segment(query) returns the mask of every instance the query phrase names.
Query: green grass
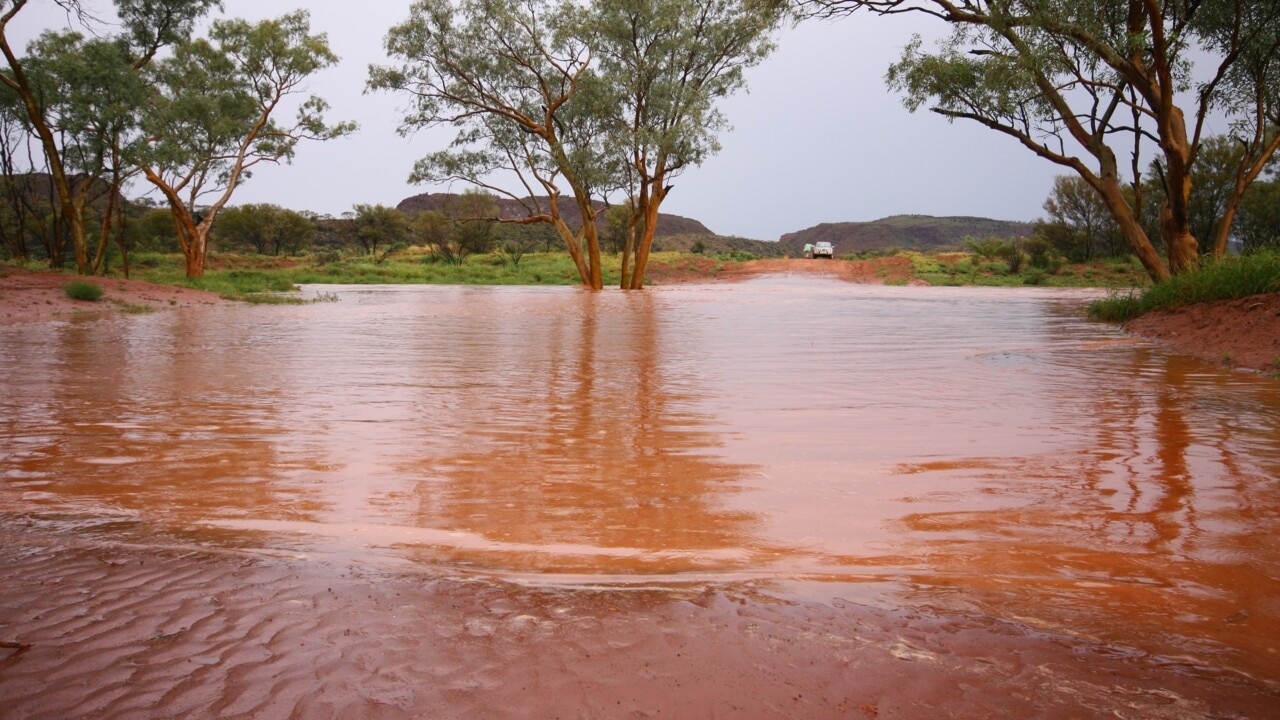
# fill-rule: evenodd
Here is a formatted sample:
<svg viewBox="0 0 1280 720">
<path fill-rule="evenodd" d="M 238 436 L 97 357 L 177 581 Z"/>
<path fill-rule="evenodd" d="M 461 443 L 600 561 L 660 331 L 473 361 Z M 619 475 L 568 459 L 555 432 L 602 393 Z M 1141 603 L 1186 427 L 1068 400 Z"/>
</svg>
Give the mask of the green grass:
<svg viewBox="0 0 1280 720">
<path fill-rule="evenodd" d="M 1087 310 L 1092 319 L 1115 322 L 1124 322 L 1154 310 L 1166 310 L 1189 305 L 1222 300 L 1236 299 L 1262 293 L 1280 292 L 1280 252 L 1273 251 L 1245 256 L 1229 257 L 1207 262 L 1195 271 L 1184 273 L 1141 291 L 1116 292 L 1107 298 L 1091 304 Z"/>
<path fill-rule="evenodd" d="M 102 288 L 97 284 L 81 280 L 75 280 L 65 284 L 63 287 L 64 291 L 68 297 L 75 300 L 92 302 L 101 299 L 103 292 Z"/>
<path fill-rule="evenodd" d="M 154 282 L 191 287 L 214 292 L 233 299 L 245 299 L 254 294 L 288 292 L 303 284 L 444 284 L 467 285 L 570 285 L 578 283 L 578 273 L 568 253 L 530 253 L 517 266 L 504 262 L 494 256 L 472 256 L 461 265 L 432 262 L 425 256 L 411 256 L 380 261 L 365 257 L 356 257 L 320 264 L 302 264 L 264 269 L 236 268 L 208 268 L 204 277 L 196 280 L 187 280 L 181 262 L 169 262 L 153 258 L 134 275 L 138 278 Z M 618 282 L 618 259 L 606 257 L 603 266 L 606 284 Z"/>
</svg>

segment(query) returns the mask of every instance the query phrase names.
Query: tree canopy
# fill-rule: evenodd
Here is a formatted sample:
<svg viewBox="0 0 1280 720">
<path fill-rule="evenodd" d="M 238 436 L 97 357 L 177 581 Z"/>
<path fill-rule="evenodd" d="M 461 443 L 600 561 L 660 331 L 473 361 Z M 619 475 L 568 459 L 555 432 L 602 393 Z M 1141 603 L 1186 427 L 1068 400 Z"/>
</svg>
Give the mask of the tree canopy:
<svg viewBox="0 0 1280 720">
<path fill-rule="evenodd" d="M 281 122 L 278 117 L 287 99 L 302 92 L 306 78 L 338 61 L 323 35 L 311 35 L 307 12 L 297 11 L 257 23 L 238 20 L 214 20 L 208 37 L 180 45 L 172 56 L 156 64 L 149 109 L 142 125 L 148 143 L 136 159 L 148 181 L 161 191 L 171 207 L 190 277 L 202 276 L 209 231 L 216 217 L 255 165 L 290 161 L 302 140 L 332 140 L 355 131 L 353 122 L 328 123 L 324 117 L 328 103 L 314 95 L 300 101 L 292 122 Z"/>
<path fill-rule="evenodd" d="M 135 128 L 142 93 L 137 75 L 162 48 L 183 40 L 196 21 L 220 2 L 216 0 L 117 0 L 124 31 L 116 35 L 89 40 L 76 32 L 44 33 L 21 58 L 8 40 L 9 23 L 29 6 L 28 0 L 13 0 L 0 16 L 0 50 L 7 64 L 7 72 L 0 72 L 0 82 L 22 112 L 28 133 L 38 138 L 59 203 L 59 209 L 74 248 L 78 272 L 87 273 L 100 265 L 103 255 L 101 243 L 97 259 L 90 260 L 84 214 L 87 194 L 110 165 L 114 200 L 124 179 L 120 159 L 128 133 Z M 72 14 L 86 16 L 79 0 L 58 0 L 58 4 Z M 104 224 L 104 239 L 109 226 Z"/>
<path fill-rule="evenodd" d="M 1224 212 L 1234 213 L 1247 189 L 1280 145 L 1280 98 L 1277 94 L 1280 65 L 1280 3 L 1187 0 L 1092 2 L 1072 0 L 804 0 L 800 3 L 813 15 L 837 15 L 864 11 L 881 14 L 920 13 L 950 24 L 951 33 L 934 51 L 926 51 L 918 36 L 886 74 L 889 86 L 904 93 L 904 102 L 912 111 L 926 106 L 949 119 L 973 121 L 1011 137 L 1040 156 L 1074 171 L 1098 193 L 1151 277 L 1158 281 L 1197 265 L 1200 247 L 1189 222 L 1195 189 L 1192 176 L 1211 115 L 1218 113 L 1230 119 L 1232 139 L 1244 149 L 1233 171 L 1235 183 Z M 1143 204 L 1157 203 L 1159 249 L 1142 225 Z M 1141 185 L 1149 157 L 1155 159 L 1159 196 L 1147 197 Z M 1211 244 L 1214 254 L 1225 252 L 1226 234 L 1218 234 Z"/>
<path fill-rule="evenodd" d="M 213 20 L 206 39 L 191 36 L 208 11 L 221 6 L 220 0 L 116 0 L 116 23 L 90 17 L 78 0 L 61 0 L 57 3 L 91 29 L 86 32 L 45 32 L 20 56 L 10 45 L 6 32 L 10 21 L 30 4 L 25 0 L 14 0 L 0 15 L 0 47 L 8 66 L 0 75 L 0 112 L 8 129 L 16 118 L 31 137 L 37 138 L 59 205 L 58 217 L 74 247 L 78 271 L 85 273 L 101 268 L 113 212 L 121 206 L 120 189 L 128 178 L 141 172 L 163 195 L 169 204 L 190 277 L 201 276 L 210 225 L 239 185 L 257 164 L 288 162 L 302 140 L 330 140 L 353 132 L 354 123 L 327 123 L 325 100 L 312 96 L 294 101 L 309 76 L 337 62 L 324 36 L 310 33 L 308 13 L 301 10 L 258 23 L 229 19 Z M 110 189 L 98 250 L 91 259 L 85 224 L 88 196 L 105 181 Z M 3 155 L 6 171 L 14 165 L 8 133 Z M 291 122 L 279 116 L 297 109 Z M 61 261 L 60 247 L 49 260 Z"/>
<path fill-rule="evenodd" d="M 773 48 L 768 34 L 782 20 L 783 3 L 761 0 L 655 0 L 651 1 L 597 0 L 586 3 L 561 3 L 548 0 L 419 0 L 411 6 L 409 19 L 389 31 L 385 47 L 398 66 L 370 68 L 369 88 L 403 93 L 412 99 L 401 132 L 448 124 L 459 129 L 449 149 L 430 153 L 419 162 L 411 179 L 421 182 L 462 181 L 523 203 L 527 214 L 504 222 L 547 223 L 556 228 L 574 259 L 584 286 L 602 286 L 596 201 L 624 194 L 632 210 L 628 248 L 636 261 L 623 287 L 640 288 L 660 204 L 670 190 L 670 178 L 719 149 L 715 139 L 726 125 L 714 102 L 742 87 L 742 69 L 760 61 Z M 577 233 L 563 222 L 558 202 L 570 195 L 584 220 Z"/>
</svg>

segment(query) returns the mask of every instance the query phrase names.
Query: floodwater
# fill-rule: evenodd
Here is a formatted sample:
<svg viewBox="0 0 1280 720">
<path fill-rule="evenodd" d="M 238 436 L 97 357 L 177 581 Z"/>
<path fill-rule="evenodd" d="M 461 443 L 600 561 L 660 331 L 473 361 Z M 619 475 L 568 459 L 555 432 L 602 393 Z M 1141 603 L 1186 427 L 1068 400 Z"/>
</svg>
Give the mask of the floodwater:
<svg viewBox="0 0 1280 720">
<path fill-rule="evenodd" d="M 1235 679 L 1275 693 L 1280 672 L 1280 383 L 1197 363 L 1082 318 L 1087 291 L 862 286 L 777 276 L 745 283 L 597 293 L 565 288 L 441 287 L 316 287 L 339 301 L 292 307 L 218 307 L 107 319 L 0 327 L 0 514 L 31 534 L 134 546 L 215 548 L 252 557 L 285 557 L 385 573 L 480 579 L 522 587 L 632 591 L 679 586 L 751 586 L 792 600 L 841 598 L 858 606 L 944 617 L 983 617 L 1182 673 Z"/>
</svg>

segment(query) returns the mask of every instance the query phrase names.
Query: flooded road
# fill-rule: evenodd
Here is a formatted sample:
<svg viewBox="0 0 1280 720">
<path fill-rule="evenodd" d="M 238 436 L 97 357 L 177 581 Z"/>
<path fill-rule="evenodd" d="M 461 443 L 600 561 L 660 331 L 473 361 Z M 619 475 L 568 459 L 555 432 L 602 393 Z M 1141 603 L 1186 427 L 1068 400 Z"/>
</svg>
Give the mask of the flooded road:
<svg viewBox="0 0 1280 720">
<path fill-rule="evenodd" d="M 687 597 L 723 592 L 746 603 L 787 602 L 861 608 L 877 617 L 890 650 L 894 623 L 965 621 L 1068 649 L 1067 655 L 1131 667 L 1157 689 L 1171 676 L 1193 683 L 1192 693 L 1221 686 L 1235 718 L 1277 699 L 1280 669 L 1280 383 L 1180 358 L 1081 317 L 1089 292 L 1022 289 L 874 287 L 778 276 L 734 285 L 669 287 L 629 294 L 558 288 L 440 287 L 325 287 L 340 300 L 299 307 L 229 307 L 0 328 L 0 528 L 12 542 L 64 542 L 82 548 L 116 546 L 319 563 L 366 577 L 415 577 L 555 596 L 586 593 L 625 613 L 650 593 Z M 1194 707 L 1172 703 L 1171 717 L 1199 717 L 1218 706 L 1201 696 Z M 958 641 L 957 656 L 981 643 Z"/>
</svg>

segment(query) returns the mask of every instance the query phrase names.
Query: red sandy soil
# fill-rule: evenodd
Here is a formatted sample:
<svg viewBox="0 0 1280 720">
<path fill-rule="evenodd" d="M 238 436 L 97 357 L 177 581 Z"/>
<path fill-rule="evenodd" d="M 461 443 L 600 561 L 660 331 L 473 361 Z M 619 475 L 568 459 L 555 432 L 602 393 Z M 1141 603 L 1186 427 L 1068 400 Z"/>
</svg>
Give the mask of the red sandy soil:
<svg viewBox="0 0 1280 720">
<path fill-rule="evenodd" d="M 1175 310 L 1148 313 L 1126 324 L 1127 331 L 1164 342 L 1178 353 L 1189 355 L 1211 362 L 1269 373 L 1280 373 L 1280 292 L 1253 296 L 1240 299 L 1195 305 Z"/>
<path fill-rule="evenodd" d="M 140 281 L 109 278 L 83 278 L 103 288 L 103 295 L 98 301 L 83 301 L 70 299 L 63 289 L 66 284 L 79 278 L 66 274 L 26 271 L 8 267 L 0 269 L 0 323 L 36 322 L 82 315 L 110 315 L 149 308 L 155 310 L 170 308 L 227 303 L 231 302 L 214 293 Z"/>
</svg>

